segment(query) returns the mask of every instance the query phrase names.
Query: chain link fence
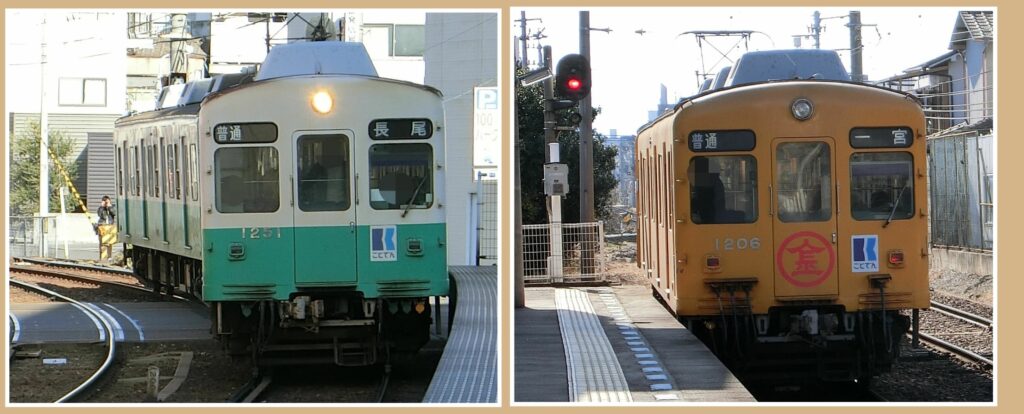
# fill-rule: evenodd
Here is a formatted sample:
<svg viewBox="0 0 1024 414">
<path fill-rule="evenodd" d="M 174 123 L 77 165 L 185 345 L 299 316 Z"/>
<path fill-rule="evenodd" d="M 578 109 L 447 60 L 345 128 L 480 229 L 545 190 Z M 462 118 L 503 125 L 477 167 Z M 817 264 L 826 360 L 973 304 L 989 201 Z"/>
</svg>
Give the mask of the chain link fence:
<svg viewBox="0 0 1024 414">
<path fill-rule="evenodd" d="M 586 282 L 605 282 L 604 228 L 602 222 L 590 223 L 523 225 L 523 258 L 524 280 L 527 284 L 573 283 Z"/>
<path fill-rule="evenodd" d="M 479 216 L 478 217 L 477 228 L 479 240 L 477 264 L 483 266 L 493 265 L 497 263 L 498 257 L 498 180 L 482 180 L 478 179 L 477 183 L 479 196 L 478 201 Z"/>
</svg>

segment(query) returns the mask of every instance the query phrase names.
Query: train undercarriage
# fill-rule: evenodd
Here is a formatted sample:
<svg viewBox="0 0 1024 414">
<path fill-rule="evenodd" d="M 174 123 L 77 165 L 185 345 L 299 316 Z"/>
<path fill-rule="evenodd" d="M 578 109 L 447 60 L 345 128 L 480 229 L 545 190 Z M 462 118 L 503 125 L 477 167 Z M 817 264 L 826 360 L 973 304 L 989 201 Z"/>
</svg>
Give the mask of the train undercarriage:
<svg viewBox="0 0 1024 414">
<path fill-rule="evenodd" d="M 322 291 L 315 293 L 296 293 L 288 301 L 220 302 L 212 304 L 211 311 L 214 332 L 231 354 L 250 355 L 261 365 L 332 364 L 343 366 L 364 366 L 404 359 L 414 355 L 430 338 L 432 306 L 427 297 L 415 298 L 363 299 L 358 292 Z"/>
<path fill-rule="evenodd" d="M 439 307 L 439 297 L 432 305 L 429 297 L 378 298 L 368 299 L 353 289 L 320 289 L 292 293 L 288 301 L 230 301 L 205 303 L 210 309 L 212 325 L 211 329 L 230 354 L 242 357 L 250 356 L 261 365 L 298 364 L 334 364 L 342 366 L 362 366 L 399 360 L 412 356 L 429 341 L 432 312 Z M 136 246 L 125 245 L 125 254 L 139 280 L 161 295 L 181 294 L 202 300 L 202 261 Z M 454 315 L 454 288 L 449 305 L 449 315 Z"/>
<path fill-rule="evenodd" d="M 910 319 L 894 310 L 872 310 L 847 313 L 842 306 L 828 304 L 773 306 L 767 314 L 754 314 L 735 308 L 714 316 L 680 316 L 680 320 L 718 356 L 745 383 L 793 384 L 827 382 L 855 382 L 866 386 L 874 376 L 889 371 L 894 360 L 899 356 L 900 342 L 910 325 Z"/>
</svg>

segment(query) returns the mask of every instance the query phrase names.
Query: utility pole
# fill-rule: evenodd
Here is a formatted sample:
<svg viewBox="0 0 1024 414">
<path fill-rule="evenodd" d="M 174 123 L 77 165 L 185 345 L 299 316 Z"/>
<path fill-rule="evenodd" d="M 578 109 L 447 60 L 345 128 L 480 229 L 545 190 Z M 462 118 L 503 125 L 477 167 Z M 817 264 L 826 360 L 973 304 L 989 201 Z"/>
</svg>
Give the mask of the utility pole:
<svg viewBox="0 0 1024 414">
<path fill-rule="evenodd" d="M 822 30 L 821 25 L 821 19 L 819 10 L 813 13 L 813 25 L 811 29 L 814 41 L 814 45 L 815 49 L 820 49 L 820 35 Z"/>
<path fill-rule="evenodd" d="M 520 130 L 521 126 L 518 121 L 517 112 L 517 105 L 513 104 L 512 122 L 516 125 L 514 136 L 515 143 L 512 162 L 514 167 L 514 212 L 514 253 L 513 257 L 514 277 L 514 308 L 525 308 L 525 287 L 523 265 L 523 251 L 522 246 L 523 240 L 522 217 L 522 207 L 521 196 L 522 192 L 520 166 L 520 152 L 521 148 L 520 137 Z M 515 90 L 520 86 L 517 81 Z M 525 11 L 523 14 L 525 28 Z"/>
<path fill-rule="evenodd" d="M 855 82 L 863 82 L 862 53 L 862 44 L 860 11 L 851 11 L 849 15 L 849 21 L 848 26 L 850 30 L 851 71 L 851 80 Z"/>
<path fill-rule="evenodd" d="M 265 40 L 266 46 L 266 53 L 269 54 L 270 48 L 270 42 L 271 38 L 270 33 L 270 26 L 269 24 L 271 20 L 272 13 L 268 12 L 265 20 L 266 36 Z"/>
<path fill-rule="evenodd" d="M 48 135 L 48 120 L 46 90 L 46 83 L 47 79 L 46 75 L 47 57 L 46 50 L 47 46 L 46 39 L 46 18 L 44 14 L 40 27 L 41 31 L 40 91 L 40 119 L 39 178 L 39 214 L 41 218 L 47 216 L 49 212 L 49 159 L 48 148 L 49 144 Z M 41 237 L 40 242 L 40 256 L 43 256 L 44 243 L 45 237 Z"/>
<path fill-rule="evenodd" d="M 592 111 L 590 94 L 579 103 L 579 113 L 582 118 L 579 128 L 579 163 L 580 185 L 580 223 L 586 223 L 595 222 L 594 215 L 593 149 Z M 580 54 L 590 61 L 590 38 L 589 11 L 579 11 L 580 27 Z"/>
<path fill-rule="evenodd" d="M 521 10 L 521 17 L 520 21 L 521 25 L 521 34 L 520 38 L 521 44 L 521 52 L 520 56 L 519 67 L 524 69 L 528 67 L 528 50 L 527 27 L 527 21 L 526 14 L 525 10 Z"/>
</svg>

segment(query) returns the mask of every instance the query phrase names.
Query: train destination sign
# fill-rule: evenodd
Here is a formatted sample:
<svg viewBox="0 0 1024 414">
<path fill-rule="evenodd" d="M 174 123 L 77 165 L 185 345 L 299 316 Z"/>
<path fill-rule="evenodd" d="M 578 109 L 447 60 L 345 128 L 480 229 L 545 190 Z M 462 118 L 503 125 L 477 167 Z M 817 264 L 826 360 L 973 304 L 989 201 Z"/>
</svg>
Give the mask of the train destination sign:
<svg viewBox="0 0 1024 414">
<path fill-rule="evenodd" d="M 688 145 L 691 151 L 700 152 L 748 151 L 754 149 L 756 142 L 754 131 L 749 130 L 724 130 L 720 131 L 694 131 L 689 134 Z"/>
<path fill-rule="evenodd" d="M 214 129 L 214 137 L 216 142 L 222 144 L 265 143 L 273 142 L 277 140 L 277 128 L 275 124 L 271 123 L 237 123 L 233 124 L 218 124 Z"/>
<path fill-rule="evenodd" d="M 910 147 L 913 141 L 914 137 L 913 129 L 908 127 L 874 127 L 870 128 L 860 127 L 851 129 L 850 134 L 850 141 L 851 147 L 858 148 L 905 148 Z"/>
<path fill-rule="evenodd" d="M 368 133 L 371 139 L 378 140 L 424 139 L 431 138 L 433 131 L 433 123 L 428 119 L 375 119 L 369 123 L 368 129 Z"/>
</svg>

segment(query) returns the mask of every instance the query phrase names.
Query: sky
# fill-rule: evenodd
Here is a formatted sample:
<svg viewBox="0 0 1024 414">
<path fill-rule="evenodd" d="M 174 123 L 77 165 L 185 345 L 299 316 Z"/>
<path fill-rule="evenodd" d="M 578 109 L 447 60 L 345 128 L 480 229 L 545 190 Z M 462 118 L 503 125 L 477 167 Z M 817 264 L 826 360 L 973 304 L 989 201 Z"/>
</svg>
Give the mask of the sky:
<svg viewBox="0 0 1024 414">
<path fill-rule="evenodd" d="M 591 30 L 592 104 L 602 110 L 594 123 L 594 130 L 607 135 L 614 128 L 619 135 L 631 135 L 648 120 L 648 111 L 655 110 L 660 98 L 660 83 L 667 87 L 669 104 L 696 92 L 699 85 L 698 72 L 716 73 L 745 51 L 784 49 L 794 49 L 794 35 L 809 35 L 814 11 L 819 11 L 822 19 L 821 49 L 836 49 L 849 72 L 850 31 L 846 26 L 850 10 L 859 10 L 861 14 L 864 71 L 869 81 L 887 78 L 947 52 L 958 8 L 825 8 L 783 7 L 761 8 L 746 7 L 712 8 L 635 8 L 590 8 L 590 25 L 591 29 L 611 29 L 611 33 Z M 561 8 L 512 8 L 511 15 L 513 36 L 508 39 L 518 45 L 520 10 L 526 11 L 527 22 L 528 36 L 542 33 L 541 45 L 551 45 L 555 63 L 562 56 L 579 51 L 579 9 Z M 700 30 L 757 30 L 745 45 L 738 37 L 709 39 L 699 48 L 695 36 L 681 33 Z M 529 57 L 532 66 L 538 61 L 537 41 L 531 39 Z M 802 48 L 813 48 L 813 38 L 802 37 Z M 728 52 L 724 60 L 719 52 Z"/>
</svg>

